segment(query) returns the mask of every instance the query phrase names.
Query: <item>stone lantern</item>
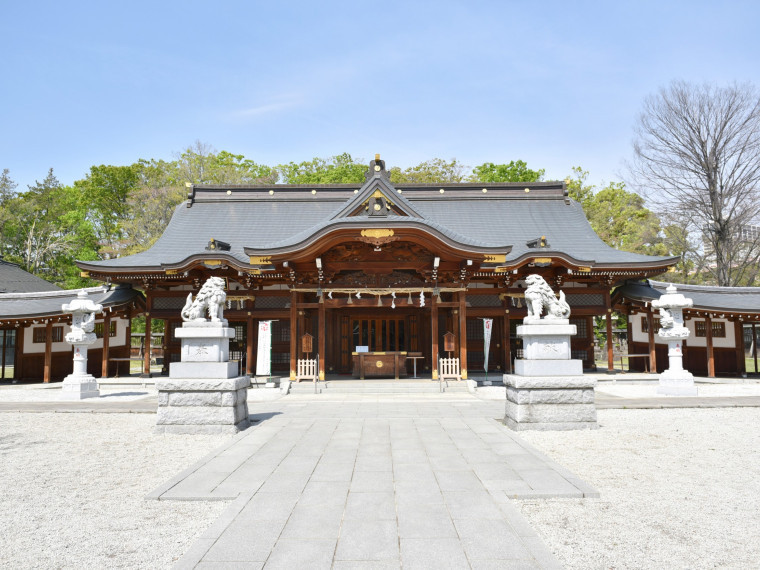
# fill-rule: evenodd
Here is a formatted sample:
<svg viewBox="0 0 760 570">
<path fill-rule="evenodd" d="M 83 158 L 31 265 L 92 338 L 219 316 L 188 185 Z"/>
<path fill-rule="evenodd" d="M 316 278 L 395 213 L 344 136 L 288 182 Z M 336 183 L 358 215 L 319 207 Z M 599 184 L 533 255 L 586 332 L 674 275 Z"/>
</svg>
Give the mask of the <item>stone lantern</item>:
<svg viewBox="0 0 760 570">
<path fill-rule="evenodd" d="M 87 373 L 87 356 L 88 346 L 94 343 L 97 337 L 93 331 L 96 314 L 102 311 L 102 305 L 93 303 L 89 298 L 86 291 L 80 290 L 76 298 L 70 303 L 62 305 L 62 312 L 72 314 L 71 331 L 65 335 L 65 340 L 73 346 L 73 372 L 63 380 L 61 398 L 65 400 L 78 400 L 100 396 L 97 380 L 91 375 Z"/>
<path fill-rule="evenodd" d="M 651 303 L 652 307 L 660 311 L 660 328 L 657 335 L 668 342 L 669 367 L 660 375 L 657 393 L 666 395 L 687 396 L 696 396 L 698 391 L 691 373 L 683 369 L 683 343 L 691 332 L 684 326 L 683 309 L 693 307 L 693 301 L 678 293 L 676 287 L 672 284 L 666 288 L 666 293 Z"/>
</svg>

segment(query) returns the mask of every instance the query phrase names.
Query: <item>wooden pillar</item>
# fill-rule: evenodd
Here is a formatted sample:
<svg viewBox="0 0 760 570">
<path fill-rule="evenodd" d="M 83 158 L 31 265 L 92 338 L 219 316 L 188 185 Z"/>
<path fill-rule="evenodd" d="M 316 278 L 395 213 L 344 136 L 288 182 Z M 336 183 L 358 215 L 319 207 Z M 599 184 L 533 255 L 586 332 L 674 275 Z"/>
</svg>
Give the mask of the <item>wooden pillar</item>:
<svg viewBox="0 0 760 570">
<path fill-rule="evenodd" d="M 16 341 L 15 356 L 14 360 L 15 364 L 14 369 L 14 379 L 21 379 L 24 377 L 23 364 L 25 328 L 21 326 L 19 322 L 16 322 Z"/>
<path fill-rule="evenodd" d="M 431 350 L 432 354 L 431 358 L 432 364 L 432 380 L 438 380 L 438 353 L 439 349 L 438 328 L 438 309 L 436 297 L 435 295 L 431 295 Z"/>
<path fill-rule="evenodd" d="M 611 309 L 608 308 L 606 318 L 606 333 L 607 349 L 608 371 L 614 371 L 614 357 L 613 346 L 614 340 L 613 336 L 612 313 Z"/>
<path fill-rule="evenodd" d="M 753 349 L 754 369 L 756 374 L 758 371 L 758 354 L 757 341 L 758 337 L 757 336 L 756 323 L 752 323 L 752 345 Z"/>
<path fill-rule="evenodd" d="M 298 292 L 291 290 L 290 323 L 290 380 L 294 381 L 296 377 L 297 359 L 297 344 L 298 329 L 297 324 L 298 302 Z"/>
<path fill-rule="evenodd" d="M 650 360 L 650 373 L 657 373 L 656 349 L 655 345 L 654 328 L 654 321 L 651 309 L 647 307 L 646 317 L 648 325 L 648 340 Z"/>
<path fill-rule="evenodd" d="M 629 312 L 627 315 L 627 353 L 632 353 L 633 334 L 632 319 L 633 314 Z M 629 372 L 630 370 L 630 359 L 628 364 Z"/>
<path fill-rule="evenodd" d="M 318 342 L 319 360 L 318 364 L 319 368 L 319 381 L 325 381 L 325 361 L 326 333 L 325 310 L 325 303 L 320 301 L 318 309 L 318 321 L 319 333 Z"/>
<path fill-rule="evenodd" d="M 254 354 L 254 323 L 251 309 L 254 308 L 250 305 L 251 301 L 247 301 L 249 310 L 247 313 L 246 330 L 246 363 L 245 374 L 249 376 L 253 374 L 254 366 L 253 368 Z"/>
<path fill-rule="evenodd" d="M 714 351 L 713 347 L 712 324 L 711 316 L 707 315 L 705 319 L 706 337 L 707 363 L 707 367 L 708 377 L 713 378 L 715 377 L 715 372 Z"/>
<path fill-rule="evenodd" d="M 131 324 L 133 316 L 131 308 L 129 312 L 126 316 L 127 320 L 126 333 L 127 354 L 127 358 L 131 358 L 131 350 L 132 346 L 131 341 L 132 328 Z M 127 376 L 131 375 L 131 359 L 125 363 L 118 362 L 117 367 L 117 375 L 121 375 L 122 367 L 126 363 L 126 374 Z"/>
<path fill-rule="evenodd" d="M 110 344 L 110 332 L 111 314 L 105 310 L 104 314 L 103 333 L 102 364 L 101 371 L 101 378 L 108 378 L 108 373 L 109 346 Z"/>
<path fill-rule="evenodd" d="M 143 359 L 143 373 L 141 377 L 151 378 L 150 364 L 152 337 L 152 320 L 150 310 L 149 308 L 145 318 L 144 352 Z"/>
<path fill-rule="evenodd" d="M 746 364 L 744 356 L 744 341 L 743 324 L 741 320 L 736 320 L 734 323 L 734 331 L 736 350 L 736 355 L 737 375 L 746 375 Z"/>
<path fill-rule="evenodd" d="M 512 374 L 511 363 L 511 329 L 510 314 L 508 309 L 505 309 L 505 313 L 503 321 L 503 335 L 502 340 L 503 344 L 504 364 L 504 369 L 505 373 Z"/>
<path fill-rule="evenodd" d="M 467 332 L 466 325 L 466 291 L 458 291 L 459 309 L 459 319 L 460 341 L 460 372 L 463 380 L 467 380 L 467 340 L 466 336 Z"/>
<path fill-rule="evenodd" d="M 46 323 L 45 346 L 44 363 L 43 382 L 48 384 L 51 380 L 52 350 L 52 321 L 48 320 Z"/>
</svg>

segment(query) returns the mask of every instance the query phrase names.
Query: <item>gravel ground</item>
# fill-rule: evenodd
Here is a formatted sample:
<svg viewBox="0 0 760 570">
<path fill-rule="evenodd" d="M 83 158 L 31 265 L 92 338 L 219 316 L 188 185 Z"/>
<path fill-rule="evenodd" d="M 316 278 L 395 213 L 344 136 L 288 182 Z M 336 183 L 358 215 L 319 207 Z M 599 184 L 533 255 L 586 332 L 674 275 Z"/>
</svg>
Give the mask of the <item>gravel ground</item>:
<svg viewBox="0 0 760 570">
<path fill-rule="evenodd" d="M 153 435 L 152 430 L 156 417 L 152 414 L 125 414 L 3 413 L 0 417 L 0 481 L 3 486 L 0 504 L 0 568 L 169 568 L 219 515 L 225 506 L 225 502 L 187 502 L 145 501 L 144 495 L 227 440 L 228 436 L 185 436 Z"/>
<path fill-rule="evenodd" d="M 741 384 L 709 384 L 697 383 L 698 395 L 688 397 L 713 397 L 760 396 L 760 384 L 753 383 Z M 630 398 L 647 398 L 658 397 L 666 399 L 670 397 L 657 393 L 658 382 L 648 384 L 626 385 L 606 383 L 597 386 L 596 391 L 615 396 Z"/>
<path fill-rule="evenodd" d="M 41 388 L 37 385 L 16 388 L 4 387 L 0 391 L 0 402 L 52 402 L 61 401 L 61 384 L 57 383 L 54 388 Z M 133 401 L 158 396 L 155 387 L 143 387 L 127 386 L 129 387 L 101 388 L 99 400 L 111 402 L 120 401 Z M 89 399 L 90 403 L 97 400 Z"/>
<path fill-rule="evenodd" d="M 760 566 L 760 408 L 724 408 L 711 409 L 599 410 L 598 417 L 601 429 L 592 431 L 554 432 L 521 432 L 520 436 L 597 488 L 602 499 L 562 499 L 517 501 L 523 513 L 566 567 L 582 569 L 623 568 L 725 568 L 748 569 Z"/>
</svg>

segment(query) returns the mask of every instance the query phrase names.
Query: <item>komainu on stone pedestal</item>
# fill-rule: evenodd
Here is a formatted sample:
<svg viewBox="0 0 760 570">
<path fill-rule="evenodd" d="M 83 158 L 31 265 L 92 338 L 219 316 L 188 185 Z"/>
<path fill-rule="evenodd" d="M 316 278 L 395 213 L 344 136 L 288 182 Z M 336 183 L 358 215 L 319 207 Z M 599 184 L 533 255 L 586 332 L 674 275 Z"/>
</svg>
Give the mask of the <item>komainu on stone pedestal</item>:
<svg viewBox="0 0 760 570">
<path fill-rule="evenodd" d="M 517 335 L 522 338 L 525 358 L 515 361 L 515 374 L 507 374 L 503 376 L 507 396 L 504 424 L 515 430 L 565 430 L 597 428 L 594 394 L 595 379 L 583 376 L 582 360 L 571 358 L 571 337 L 576 334 L 576 326 L 569 323 L 570 308 L 562 291 L 557 297 L 543 278 L 537 274 L 526 277 L 527 288 L 525 294 L 528 313 L 521 326 L 517 326 Z"/>
<path fill-rule="evenodd" d="M 229 341 L 234 338 L 235 332 L 223 317 L 223 309 L 226 298 L 223 279 L 212 277 L 204 284 L 194 301 L 191 294 L 182 312 L 183 326 L 175 331 L 176 337 L 182 340 L 181 362 L 170 363 L 170 379 L 156 381 L 159 398 L 156 431 L 166 433 L 208 433 L 235 432 L 248 427 L 247 389 L 250 385 L 250 377 L 238 375 L 238 362 L 229 361 Z"/>
</svg>

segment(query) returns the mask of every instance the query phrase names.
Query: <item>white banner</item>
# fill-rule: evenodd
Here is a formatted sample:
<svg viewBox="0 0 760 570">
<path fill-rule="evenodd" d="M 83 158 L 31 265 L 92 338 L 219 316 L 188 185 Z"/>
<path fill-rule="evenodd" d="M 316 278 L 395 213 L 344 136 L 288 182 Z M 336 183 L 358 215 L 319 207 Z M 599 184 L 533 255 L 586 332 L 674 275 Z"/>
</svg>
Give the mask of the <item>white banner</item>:
<svg viewBox="0 0 760 570">
<path fill-rule="evenodd" d="M 488 371 L 488 363 L 489 357 L 493 318 L 483 318 L 484 330 L 484 369 L 487 374 Z"/>
<path fill-rule="evenodd" d="M 256 376 L 271 376 L 271 330 L 272 320 L 268 321 L 259 321 L 257 354 L 256 367 Z"/>
</svg>

